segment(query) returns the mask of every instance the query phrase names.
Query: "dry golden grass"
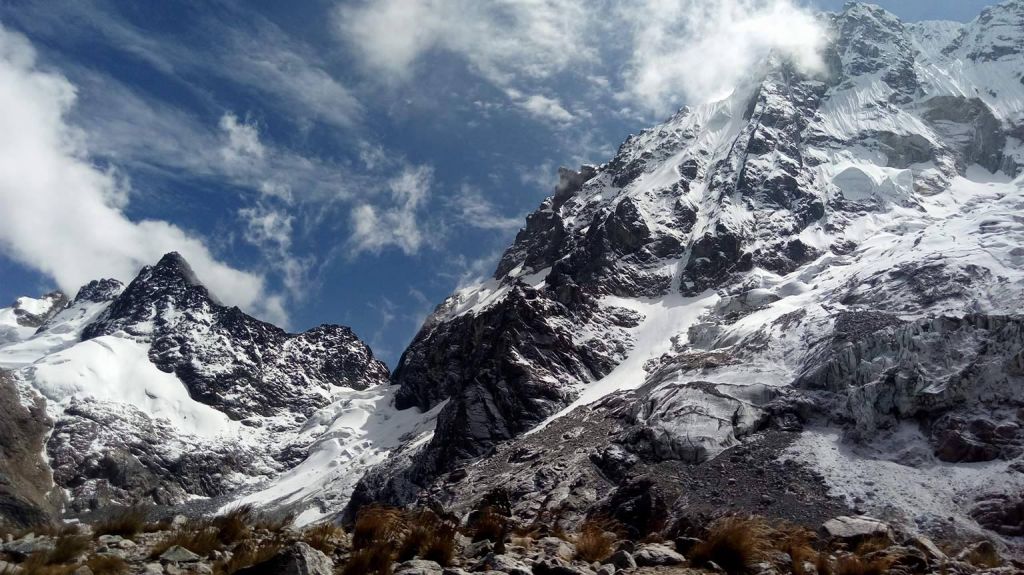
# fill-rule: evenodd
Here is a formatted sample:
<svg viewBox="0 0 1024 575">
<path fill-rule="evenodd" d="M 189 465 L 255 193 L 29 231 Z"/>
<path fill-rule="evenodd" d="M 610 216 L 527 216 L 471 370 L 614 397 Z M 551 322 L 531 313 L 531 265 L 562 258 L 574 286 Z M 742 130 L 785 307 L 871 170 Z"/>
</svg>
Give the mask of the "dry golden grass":
<svg viewBox="0 0 1024 575">
<path fill-rule="evenodd" d="M 380 506 L 369 506 L 359 510 L 352 533 L 352 544 L 354 549 L 358 550 L 371 547 L 379 543 L 387 542 L 393 544 L 397 543 L 406 529 L 404 514 L 398 509 Z"/>
<path fill-rule="evenodd" d="M 1002 566 L 1003 561 L 994 545 L 989 544 L 977 546 L 966 557 L 966 561 L 975 567 L 988 569 Z"/>
<path fill-rule="evenodd" d="M 746 573 L 756 563 L 764 559 L 771 546 L 769 542 L 771 531 L 764 518 L 731 516 L 717 520 L 710 526 L 705 540 L 693 548 L 690 559 L 695 566 L 702 566 L 713 561 L 731 575 Z"/>
<path fill-rule="evenodd" d="M 86 564 L 95 575 L 122 575 L 128 573 L 129 567 L 125 561 L 119 557 L 110 555 L 96 555 L 88 559 Z"/>
<path fill-rule="evenodd" d="M 580 526 L 579 532 L 572 540 L 576 550 L 576 558 L 588 562 L 602 562 L 612 555 L 615 539 L 613 532 L 617 530 L 617 526 L 611 521 L 598 518 L 588 518 Z"/>
<path fill-rule="evenodd" d="M 790 557 L 790 564 L 785 566 L 792 575 L 807 575 L 808 571 L 806 564 L 814 565 L 817 558 L 817 554 L 812 545 L 816 538 L 815 532 L 799 526 L 785 524 L 774 529 L 770 537 L 776 549 L 785 553 Z"/>
<path fill-rule="evenodd" d="M 332 555 L 344 540 L 345 535 L 344 530 L 340 527 L 331 523 L 328 522 L 315 525 L 304 530 L 299 538 L 312 547 L 328 555 Z"/>
<path fill-rule="evenodd" d="M 145 530 L 148 525 L 147 512 L 143 507 L 133 506 L 110 511 L 109 516 L 93 525 L 93 532 L 95 536 L 108 535 L 115 535 L 130 538 Z"/>
<path fill-rule="evenodd" d="M 279 539 L 266 540 L 268 541 L 257 542 L 250 540 L 241 542 L 235 549 L 228 560 L 215 563 L 213 567 L 214 575 L 230 575 L 245 568 L 265 562 L 277 555 L 284 546 Z"/>
<path fill-rule="evenodd" d="M 75 534 L 66 534 L 58 537 L 55 542 L 53 550 L 47 553 L 47 561 L 51 564 L 64 564 L 74 562 L 89 549 L 90 541 L 86 536 Z"/>
<path fill-rule="evenodd" d="M 507 518 L 499 513 L 492 507 L 486 507 L 480 510 L 470 526 L 473 542 L 488 540 L 497 543 L 503 542 L 508 531 L 508 522 Z"/>
<path fill-rule="evenodd" d="M 354 551 L 339 571 L 339 575 L 391 575 L 391 567 L 393 560 L 393 553 L 389 544 L 381 543 Z"/>
<path fill-rule="evenodd" d="M 882 575 L 888 572 L 890 564 L 888 559 L 882 558 L 870 560 L 854 555 L 846 555 L 837 558 L 834 569 L 831 570 L 832 575 Z"/>
<path fill-rule="evenodd" d="M 415 513 L 406 519 L 407 528 L 398 547 L 396 557 L 398 561 L 404 561 L 418 557 L 425 560 L 433 561 L 443 566 L 447 566 L 451 564 L 454 558 L 456 545 L 455 541 L 456 529 L 455 524 L 445 520 L 428 510 Z"/>
<path fill-rule="evenodd" d="M 69 575 L 78 567 L 74 565 L 53 565 L 48 563 L 46 557 L 46 553 L 36 553 L 28 557 L 24 562 L 19 565 L 20 569 L 17 575 Z"/>
<path fill-rule="evenodd" d="M 184 548 L 202 557 L 208 556 L 215 551 L 223 549 L 224 545 L 220 538 L 217 529 L 205 524 L 188 524 L 170 533 L 154 545 L 150 552 L 149 559 L 157 559 L 165 552 L 176 545 Z"/>
</svg>

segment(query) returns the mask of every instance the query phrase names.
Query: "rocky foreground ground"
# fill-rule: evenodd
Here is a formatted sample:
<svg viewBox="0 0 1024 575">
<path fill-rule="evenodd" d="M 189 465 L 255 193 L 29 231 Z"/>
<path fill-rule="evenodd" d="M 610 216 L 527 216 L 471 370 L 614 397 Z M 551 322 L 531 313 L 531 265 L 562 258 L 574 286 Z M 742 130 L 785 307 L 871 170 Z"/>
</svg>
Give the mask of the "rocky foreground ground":
<svg viewBox="0 0 1024 575">
<path fill-rule="evenodd" d="M 622 526 L 603 518 L 589 518 L 570 534 L 556 525 L 518 524 L 494 507 L 479 508 L 461 520 L 440 510 L 406 510 L 378 507 L 364 509 L 349 530 L 329 523 L 298 529 L 286 518 L 268 518 L 245 507 L 218 517 L 191 519 L 182 516 L 151 523 L 143 509 L 123 509 L 94 524 L 51 525 L 4 535 L 0 550 L 0 575 L 218 574 L 277 575 L 458 575 L 481 572 L 512 575 L 580 575 L 713 573 L 775 575 L 939 574 L 1024 573 L 1024 564 L 1004 555 L 992 542 L 935 542 L 919 535 L 902 533 L 882 521 L 863 516 L 842 516 L 829 519 L 817 530 L 755 516 L 724 516 L 702 527 L 682 521 L 660 533 L 647 534 L 638 540 L 625 535 Z"/>
</svg>

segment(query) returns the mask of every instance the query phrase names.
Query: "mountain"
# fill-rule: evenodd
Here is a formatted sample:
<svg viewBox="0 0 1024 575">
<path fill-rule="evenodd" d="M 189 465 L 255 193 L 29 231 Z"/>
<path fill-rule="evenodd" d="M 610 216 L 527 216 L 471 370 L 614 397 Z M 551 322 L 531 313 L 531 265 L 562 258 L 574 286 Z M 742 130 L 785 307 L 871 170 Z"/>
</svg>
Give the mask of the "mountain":
<svg viewBox="0 0 1024 575">
<path fill-rule="evenodd" d="M 663 123 L 629 138 L 607 164 L 562 171 L 556 191 L 533 212 L 489 280 L 457 292 L 436 309 L 403 355 L 393 375 L 397 407 L 438 411 L 436 429 L 429 438 L 417 438 L 360 480 L 347 513 L 371 502 L 438 504 L 464 511 L 500 492 L 518 517 L 576 519 L 600 511 L 631 525 L 738 507 L 807 523 L 840 510 L 865 510 L 923 530 L 971 532 L 984 528 L 1008 537 L 1024 534 L 1018 501 L 1024 485 L 1024 359 L 1020 305 L 1024 298 L 1024 146 L 1024 2 L 1010 1 L 987 9 L 971 23 L 929 22 L 906 24 L 877 6 L 851 2 L 838 14 L 824 16 L 832 38 L 825 54 L 827 74 L 805 74 L 777 55 L 723 101 L 683 109 Z"/>
<path fill-rule="evenodd" d="M 199 513 L 241 503 L 296 512 L 300 525 L 323 519 L 347 520 L 369 504 L 420 505 L 464 515 L 487 503 L 527 523 L 537 518 L 569 528 L 587 516 L 615 519 L 635 537 L 738 509 L 815 527 L 837 515 L 867 512 L 906 528 L 955 538 L 983 534 L 1017 545 L 1024 529 L 1024 217 L 1024 1 L 1013 0 L 988 8 L 970 23 L 926 22 L 907 24 L 877 6 L 851 2 L 840 13 L 820 16 L 830 32 L 825 72 L 808 73 L 775 54 L 724 100 L 684 108 L 662 123 L 627 139 L 608 163 L 561 170 L 555 192 L 531 214 L 490 278 L 455 292 L 426 320 L 392 374 L 348 328 L 327 325 L 294 335 L 217 302 L 179 255 L 169 254 L 125 286 L 114 280 L 92 281 L 70 301 L 56 293 L 0 312 L 0 515 L 24 525 L 61 509 L 74 514 L 113 503 L 147 501 Z"/>
<path fill-rule="evenodd" d="M 39 454 L 39 446 L 45 444 L 43 467 L 66 496 L 68 511 L 83 511 L 114 503 L 147 502 L 166 505 L 242 491 L 295 466 L 306 457 L 316 411 L 388 383 L 388 370 L 348 328 L 328 324 L 294 335 L 221 304 L 202 286 L 185 260 L 173 252 L 142 271 L 127 287 L 115 280 L 97 280 L 83 287 L 72 301 L 54 294 L 38 301 L 22 298 L 8 315 L 35 325 L 34 333 L 19 332 L 19 340 L 0 347 L 0 367 L 11 371 L 0 379 L 5 415 L 28 410 L 35 417 L 22 416 L 33 425 L 17 425 L 20 434 L 5 433 L 5 460 L 13 470 L 25 470 L 27 464 L 13 462 L 13 455 Z"/>
</svg>

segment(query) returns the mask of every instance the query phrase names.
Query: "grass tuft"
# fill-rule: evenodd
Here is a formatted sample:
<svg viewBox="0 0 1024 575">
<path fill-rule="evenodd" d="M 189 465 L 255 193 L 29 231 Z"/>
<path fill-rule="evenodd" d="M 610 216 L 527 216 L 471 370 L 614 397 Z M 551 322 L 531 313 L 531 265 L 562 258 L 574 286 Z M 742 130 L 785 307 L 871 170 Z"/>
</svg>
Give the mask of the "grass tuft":
<svg viewBox="0 0 1024 575">
<path fill-rule="evenodd" d="M 613 553 L 614 537 L 610 533 L 615 531 L 615 526 L 608 521 L 592 518 L 588 518 L 581 524 L 579 533 L 573 540 L 576 551 L 576 558 L 590 563 L 595 562 L 603 562 Z"/>
<path fill-rule="evenodd" d="M 870 560 L 853 555 L 847 555 L 838 558 L 836 562 L 835 567 L 831 572 L 834 575 L 883 575 L 889 572 L 890 561 L 882 558 Z"/>
<path fill-rule="evenodd" d="M 746 517 L 733 516 L 720 519 L 712 524 L 704 541 L 694 547 L 690 559 L 695 566 L 703 566 L 712 561 L 724 569 L 729 575 L 738 575 L 748 572 L 753 566 L 764 558 L 770 548 L 769 541 L 770 529 L 764 519 L 756 517 Z"/>
<path fill-rule="evenodd" d="M 324 553 L 329 556 L 333 554 L 343 541 L 345 534 L 342 528 L 330 522 L 326 522 L 315 525 L 304 530 L 301 535 L 301 540 L 316 549 Z"/>
<path fill-rule="evenodd" d="M 95 536 L 108 535 L 115 535 L 130 538 L 145 530 L 148 525 L 147 518 L 147 512 L 143 507 L 133 506 L 111 511 L 107 518 L 94 524 L 93 531 Z"/>
<path fill-rule="evenodd" d="M 397 550 L 396 561 L 405 561 L 418 557 L 425 560 L 433 561 L 443 566 L 449 566 L 455 558 L 455 545 L 456 525 L 443 519 L 432 511 L 427 510 L 416 513 L 407 519 L 407 529 Z"/>
<path fill-rule="evenodd" d="M 386 542 L 355 550 L 339 571 L 339 575 L 391 575 L 391 566 L 393 562 L 393 553 L 391 548 Z"/>
<path fill-rule="evenodd" d="M 219 561 L 213 565 L 214 575 L 229 575 L 246 568 L 268 561 L 280 552 L 284 545 L 279 539 L 273 539 L 257 543 L 251 540 L 241 542 L 234 550 L 229 559 Z"/>
<path fill-rule="evenodd" d="M 405 518 L 402 512 L 398 509 L 381 506 L 369 506 L 359 510 L 352 533 L 352 545 L 355 550 L 370 548 L 378 544 L 387 543 L 393 544 L 397 543 L 406 529 Z"/>
</svg>

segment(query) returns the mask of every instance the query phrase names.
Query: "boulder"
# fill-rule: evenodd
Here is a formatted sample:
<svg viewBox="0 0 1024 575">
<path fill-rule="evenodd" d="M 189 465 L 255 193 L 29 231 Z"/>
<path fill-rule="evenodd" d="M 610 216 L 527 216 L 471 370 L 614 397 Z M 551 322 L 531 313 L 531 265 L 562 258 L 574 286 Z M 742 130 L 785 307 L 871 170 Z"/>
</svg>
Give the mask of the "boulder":
<svg viewBox="0 0 1024 575">
<path fill-rule="evenodd" d="M 237 571 L 237 575 L 333 575 L 334 564 L 326 555 L 303 542 L 299 542 L 284 550 L 265 562 Z"/>
<path fill-rule="evenodd" d="M 848 541 L 857 541 L 873 537 L 885 537 L 892 539 L 892 529 L 887 523 L 867 516 L 841 516 L 826 521 L 822 527 L 826 534 L 832 538 Z"/>
<path fill-rule="evenodd" d="M 197 562 L 202 558 L 193 552 L 179 545 L 175 545 L 163 553 L 159 558 L 163 561 L 174 563 L 185 562 Z"/>
<path fill-rule="evenodd" d="M 684 564 L 686 561 L 685 557 L 672 549 L 662 544 L 653 543 L 642 545 L 633 556 L 637 566 L 643 567 L 668 566 Z"/>
<path fill-rule="evenodd" d="M 415 560 L 406 561 L 395 566 L 393 571 L 394 575 L 443 575 L 443 568 L 435 562 L 424 560 L 414 559 Z"/>
<path fill-rule="evenodd" d="M 636 569 L 637 564 L 632 554 L 624 549 L 620 549 L 613 553 L 609 560 L 611 564 L 620 569 Z"/>
<path fill-rule="evenodd" d="M 529 567 L 517 560 L 509 556 L 501 554 L 494 554 L 492 553 L 483 560 L 480 565 L 484 570 L 493 571 L 498 571 L 506 573 L 509 575 L 532 575 L 532 571 Z"/>
</svg>

